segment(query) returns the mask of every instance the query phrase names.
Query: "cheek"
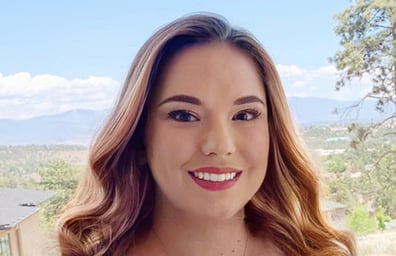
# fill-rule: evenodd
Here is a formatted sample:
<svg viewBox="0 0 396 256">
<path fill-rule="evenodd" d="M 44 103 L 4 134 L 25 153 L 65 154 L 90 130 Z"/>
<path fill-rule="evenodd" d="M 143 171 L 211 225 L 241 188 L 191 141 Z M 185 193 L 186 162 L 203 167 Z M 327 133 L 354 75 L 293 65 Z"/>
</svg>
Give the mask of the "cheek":
<svg viewBox="0 0 396 256">
<path fill-rule="evenodd" d="M 260 188 L 265 178 L 267 171 L 268 160 L 269 146 L 269 139 L 268 130 L 261 126 L 260 128 L 250 129 L 246 134 L 242 144 L 243 146 L 241 153 L 243 152 L 243 157 L 247 164 L 247 173 L 245 181 L 245 188 L 249 199 L 251 199 L 254 195 Z"/>
<path fill-rule="evenodd" d="M 179 170 L 185 161 L 186 162 L 193 153 L 194 147 L 193 137 L 185 132 L 181 132 L 171 128 L 162 126 L 158 128 L 154 124 L 147 132 L 147 137 L 146 141 L 147 149 L 147 157 L 153 172 L 165 172 L 169 171 L 171 172 Z"/>
<path fill-rule="evenodd" d="M 250 163 L 253 165 L 261 165 L 256 167 L 266 168 L 267 164 L 269 148 L 269 137 L 268 128 L 264 127 L 258 129 L 252 129 L 248 132 L 245 133 L 246 135 L 243 141 L 243 145 L 245 156 L 246 158 L 250 159 Z"/>
</svg>

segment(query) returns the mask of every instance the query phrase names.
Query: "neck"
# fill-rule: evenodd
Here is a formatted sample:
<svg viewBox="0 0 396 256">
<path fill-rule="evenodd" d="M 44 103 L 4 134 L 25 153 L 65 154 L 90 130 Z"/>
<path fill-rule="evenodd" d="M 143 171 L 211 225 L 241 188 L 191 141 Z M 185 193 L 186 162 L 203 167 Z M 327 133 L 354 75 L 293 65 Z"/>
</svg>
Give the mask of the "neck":
<svg viewBox="0 0 396 256">
<path fill-rule="evenodd" d="M 244 255 L 246 248 L 249 233 L 245 224 L 242 212 L 226 219 L 213 218 L 200 216 L 192 216 L 181 212 L 173 211 L 161 212 L 155 216 L 153 226 L 153 239 L 156 239 L 164 255 L 171 256 L 187 255 L 194 256 L 202 255 L 215 256 L 228 256 L 226 255 L 240 256 Z"/>
</svg>

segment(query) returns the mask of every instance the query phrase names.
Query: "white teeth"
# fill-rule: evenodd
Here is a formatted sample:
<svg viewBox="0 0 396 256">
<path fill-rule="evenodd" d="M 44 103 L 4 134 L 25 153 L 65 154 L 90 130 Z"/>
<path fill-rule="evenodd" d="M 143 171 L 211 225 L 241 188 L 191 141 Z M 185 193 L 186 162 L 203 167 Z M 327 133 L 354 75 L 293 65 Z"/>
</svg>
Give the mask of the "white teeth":
<svg viewBox="0 0 396 256">
<path fill-rule="evenodd" d="M 218 175 L 213 173 L 211 174 L 210 175 L 210 180 L 216 182 L 218 179 L 217 180 L 218 176 Z"/>
<path fill-rule="evenodd" d="M 234 179 L 237 173 L 226 173 L 220 174 L 201 172 L 193 172 L 194 176 L 197 178 L 208 181 L 217 182 L 221 182 Z"/>
</svg>

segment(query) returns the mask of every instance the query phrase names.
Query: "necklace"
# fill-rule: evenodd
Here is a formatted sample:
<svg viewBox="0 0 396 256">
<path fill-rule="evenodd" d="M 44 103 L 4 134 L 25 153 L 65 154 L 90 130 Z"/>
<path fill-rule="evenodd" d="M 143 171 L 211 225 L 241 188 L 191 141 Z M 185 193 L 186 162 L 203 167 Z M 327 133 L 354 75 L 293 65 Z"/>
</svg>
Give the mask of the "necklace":
<svg viewBox="0 0 396 256">
<path fill-rule="evenodd" d="M 161 247 L 163 251 L 167 256 L 171 256 L 168 252 L 165 245 L 157 233 L 153 228 L 151 231 L 156 238 L 158 240 Z M 246 239 L 244 248 L 242 256 L 245 256 L 249 239 L 248 233 L 246 231 Z M 224 253 L 221 253 L 220 256 L 224 256 Z M 233 248 L 232 253 L 235 253 L 235 249 L 234 250 Z"/>
</svg>

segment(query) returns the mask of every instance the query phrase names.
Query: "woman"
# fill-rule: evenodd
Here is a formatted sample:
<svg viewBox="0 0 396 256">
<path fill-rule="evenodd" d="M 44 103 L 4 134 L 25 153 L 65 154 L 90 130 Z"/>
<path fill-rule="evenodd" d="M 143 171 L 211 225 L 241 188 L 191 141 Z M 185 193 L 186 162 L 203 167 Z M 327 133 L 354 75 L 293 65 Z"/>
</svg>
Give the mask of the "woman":
<svg viewBox="0 0 396 256">
<path fill-rule="evenodd" d="M 272 60 L 257 40 L 248 32 L 233 28 L 221 17 L 209 14 L 196 14 L 179 19 L 160 29 L 143 46 L 134 60 L 121 93 L 112 113 L 90 149 L 90 165 L 73 200 L 65 207 L 58 224 L 58 234 L 62 255 L 225 255 L 356 255 L 353 238 L 348 234 L 335 230 L 326 222 L 319 208 L 319 186 L 312 167 L 295 131 L 279 77 Z"/>
</svg>

